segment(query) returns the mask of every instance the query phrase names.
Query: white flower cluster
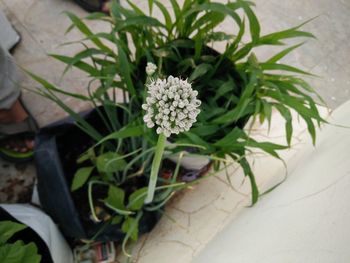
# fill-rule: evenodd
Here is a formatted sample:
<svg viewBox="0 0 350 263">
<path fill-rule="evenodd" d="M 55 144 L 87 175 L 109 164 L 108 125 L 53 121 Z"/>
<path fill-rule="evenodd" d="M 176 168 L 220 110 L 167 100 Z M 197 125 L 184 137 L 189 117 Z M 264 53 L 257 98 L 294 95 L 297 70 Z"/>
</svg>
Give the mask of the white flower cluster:
<svg viewBox="0 0 350 263">
<path fill-rule="evenodd" d="M 146 68 L 146 72 L 148 76 L 152 76 L 156 71 L 157 70 L 157 66 L 154 64 L 150 62 L 148 62 Z"/>
<path fill-rule="evenodd" d="M 188 131 L 196 120 L 197 116 L 200 112 L 198 108 L 202 102 L 197 99 L 198 92 L 192 89 L 191 84 L 186 81 L 179 78 L 170 76 L 168 78 L 163 80 L 159 79 L 152 81 L 148 86 L 148 96 L 146 99 L 146 103 L 141 106 L 146 112 L 144 119 L 147 127 L 151 128 L 156 125 L 158 126 L 156 132 L 159 134 L 163 133 L 168 138 L 172 133 L 177 134 L 181 132 Z"/>
</svg>

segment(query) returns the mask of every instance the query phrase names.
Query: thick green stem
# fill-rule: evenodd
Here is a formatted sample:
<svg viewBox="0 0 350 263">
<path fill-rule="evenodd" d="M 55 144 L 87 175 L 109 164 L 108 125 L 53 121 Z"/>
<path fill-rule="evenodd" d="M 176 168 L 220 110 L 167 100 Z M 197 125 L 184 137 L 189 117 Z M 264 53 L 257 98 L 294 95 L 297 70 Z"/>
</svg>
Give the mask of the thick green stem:
<svg viewBox="0 0 350 263">
<path fill-rule="evenodd" d="M 145 200 L 145 204 L 151 203 L 153 200 L 159 171 L 160 165 L 162 158 L 165 146 L 166 140 L 166 136 L 163 134 L 159 134 L 157 145 L 155 151 L 155 155 L 152 163 L 151 172 L 148 188 L 148 191 L 147 196 Z"/>
</svg>

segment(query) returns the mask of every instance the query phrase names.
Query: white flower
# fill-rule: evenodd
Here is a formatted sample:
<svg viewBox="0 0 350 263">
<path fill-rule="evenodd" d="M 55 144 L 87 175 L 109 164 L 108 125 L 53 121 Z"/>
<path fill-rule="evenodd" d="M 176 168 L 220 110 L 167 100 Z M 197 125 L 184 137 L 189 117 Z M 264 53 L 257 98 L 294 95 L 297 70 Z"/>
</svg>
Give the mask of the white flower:
<svg viewBox="0 0 350 263">
<path fill-rule="evenodd" d="M 150 62 L 148 62 L 146 68 L 146 72 L 148 76 L 152 76 L 156 71 L 157 70 L 157 66 L 154 64 Z"/>
<path fill-rule="evenodd" d="M 151 128 L 157 125 L 156 133 L 160 134 L 162 133 L 168 138 L 172 133 L 177 134 L 189 130 L 200 112 L 198 108 L 202 102 L 197 99 L 198 92 L 192 89 L 192 85 L 185 80 L 171 76 L 166 79 L 162 80 L 161 79 L 153 80 L 147 87 L 148 96 L 146 99 L 146 103 L 141 106 L 147 112 L 144 116 L 144 120 L 148 128 Z"/>
</svg>

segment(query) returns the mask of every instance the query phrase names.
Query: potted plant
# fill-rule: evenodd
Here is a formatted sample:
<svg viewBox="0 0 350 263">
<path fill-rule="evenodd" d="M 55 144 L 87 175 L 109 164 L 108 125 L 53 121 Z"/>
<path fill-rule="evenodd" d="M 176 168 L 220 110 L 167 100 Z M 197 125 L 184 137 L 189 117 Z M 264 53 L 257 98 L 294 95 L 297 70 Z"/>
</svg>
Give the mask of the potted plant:
<svg viewBox="0 0 350 263">
<path fill-rule="evenodd" d="M 148 1 L 148 15 L 129 0 L 127 7 L 116 2 L 112 3 L 110 16 L 100 13 L 89 15 L 84 19 L 101 20 L 111 24 L 111 31 L 93 33 L 82 20 L 71 13 L 66 13 L 73 23 L 69 30 L 76 28 L 84 34 L 83 50 L 74 56 L 50 55 L 67 64 L 66 70 L 75 67 L 87 73 L 91 80 L 87 90 L 88 95 L 74 93 L 61 89 L 32 73 L 27 72 L 45 88 L 34 91 L 55 102 L 72 116 L 69 120 L 43 129 L 38 136 L 36 153 L 39 181 L 39 193 L 45 209 L 64 227 L 71 223 L 69 216 L 53 216 L 68 210 L 60 192 L 72 200 L 81 193 L 85 198 L 85 202 L 77 200 L 70 205 L 73 215 L 76 207 L 88 203 L 89 210 L 83 210 L 85 217 L 90 217 L 99 227 L 104 226 L 106 231 L 94 229 L 93 233 L 78 238 L 92 238 L 104 233 L 111 233 L 110 223 L 124 239 L 124 245 L 130 237 L 136 240 L 139 228 L 148 221 L 153 222 L 145 231 L 152 228 L 161 209 L 176 191 L 185 187 L 186 183 L 177 181 L 184 155 L 205 157 L 212 164 L 214 173 L 226 169 L 234 163 L 239 163 L 251 183 L 253 204 L 258 200 L 259 192 L 246 155 L 251 150 L 260 149 L 279 159 L 278 150 L 287 149 L 291 144 L 293 132 L 291 111 L 296 111 L 306 123 L 313 142 L 315 142 L 315 125 L 325 122 L 318 112 L 315 101 L 311 95 L 316 93 L 299 75 L 310 74 L 292 66 L 277 62 L 300 45 L 291 46 L 278 53 L 266 61 L 260 62 L 254 54 L 254 48 L 265 45 L 283 45 L 285 39 L 301 37 L 314 37 L 311 33 L 300 30 L 300 26 L 266 35 L 261 35 L 259 22 L 253 11 L 251 2 L 240 0 L 224 4 L 205 0 L 186 0 L 181 7 L 175 0 L 168 0 L 172 7 L 170 12 L 159 0 Z M 286 121 L 286 145 L 282 145 L 254 140 L 244 128 L 249 119 L 271 122 L 272 110 L 277 110 Z M 59 93 L 91 103 L 94 111 L 82 115 L 75 112 L 58 97 Z M 227 17 L 239 29 L 231 34 L 219 31 L 218 27 Z M 59 186 L 49 181 L 48 174 L 56 171 L 64 175 Z M 224 52 L 217 52 L 212 45 L 223 40 L 226 44 Z M 161 20 L 151 15 L 157 7 L 165 18 Z M 116 90 L 122 91 L 122 103 L 117 102 Z M 249 27 L 249 40 L 246 44 L 241 42 Z M 176 96 L 182 101 L 173 104 Z M 71 185 L 73 192 L 69 193 L 67 186 Z M 175 164 L 167 159 L 178 160 Z M 187 122 L 180 125 L 182 118 Z M 166 98 L 162 98 L 166 89 Z M 185 85 L 190 90 L 184 91 Z"/>
</svg>

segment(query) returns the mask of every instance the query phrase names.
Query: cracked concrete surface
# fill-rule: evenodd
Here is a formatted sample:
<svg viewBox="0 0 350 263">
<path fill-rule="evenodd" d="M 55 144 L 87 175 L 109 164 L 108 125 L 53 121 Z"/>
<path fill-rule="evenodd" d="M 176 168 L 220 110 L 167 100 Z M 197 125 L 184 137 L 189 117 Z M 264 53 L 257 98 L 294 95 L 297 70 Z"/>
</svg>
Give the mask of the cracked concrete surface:
<svg viewBox="0 0 350 263">
<path fill-rule="evenodd" d="M 249 183 L 244 177 L 242 171 L 233 165 L 230 169 L 233 188 L 227 181 L 226 175 L 222 173 L 216 178 L 211 178 L 177 196 L 167 208 L 166 214 L 151 233 L 142 237 L 138 243 L 133 246 L 133 253 L 137 262 L 172 262 L 191 262 L 192 258 L 229 222 L 240 215 L 241 211 L 250 204 Z M 350 62 L 349 21 L 350 5 L 347 1 L 337 0 L 333 1 L 323 0 L 287 1 L 266 0 L 257 2 L 256 12 L 261 20 L 263 34 L 297 25 L 308 18 L 321 15 L 304 27 L 317 35 L 318 40 L 309 40 L 307 44 L 287 57 L 283 61 L 310 71 L 322 77 L 309 80 L 332 108 L 339 106 L 342 102 L 350 98 L 350 70 L 349 66 Z M 5 11 L 11 22 L 21 35 L 22 39 L 14 54 L 18 64 L 43 76 L 55 84 L 68 90 L 81 92 L 86 88 L 87 80 L 83 74 L 75 70 L 61 78 L 65 66 L 48 57 L 46 53 L 73 54 L 80 49 L 79 45 L 67 47 L 59 44 L 81 38 L 80 34 L 73 30 L 69 35 L 63 35 L 70 22 L 61 12 L 67 10 L 83 17 L 86 13 L 69 0 L 0 0 L 0 8 Z M 253 162 L 259 185 L 263 192 L 283 180 L 286 174 L 284 164 L 259 152 L 249 158 Z M 64 112 L 50 102 L 33 94 L 24 91 L 24 99 L 42 126 L 65 116 Z M 293 149 L 280 153 L 288 164 L 289 171 L 293 170 L 301 156 L 296 155 L 303 146 L 310 144 L 310 140 L 304 137 L 305 127 L 297 122 Z M 274 122 L 268 135 L 266 126 L 254 126 L 252 132 L 257 140 L 268 138 L 275 142 L 282 142 L 284 130 L 281 119 L 274 115 Z M 35 169 L 31 163 L 20 169 L 30 178 L 35 178 Z M 10 173 L 15 175 L 19 173 L 14 169 L 9 169 L 6 163 L 0 160 L 0 174 Z M 94 32 L 103 31 L 106 25 L 98 22 L 88 21 Z M 87 105 L 65 99 L 77 111 L 85 109 Z M 21 85 L 25 87 L 35 87 L 34 82 L 23 76 Z M 262 59 L 273 55 L 270 50 L 262 50 L 256 52 Z M 135 0 L 135 4 L 144 5 L 147 1 Z M 231 31 L 230 27 L 224 24 L 221 29 Z M 7 202 L 16 202 L 12 199 Z"/>
</svg>

